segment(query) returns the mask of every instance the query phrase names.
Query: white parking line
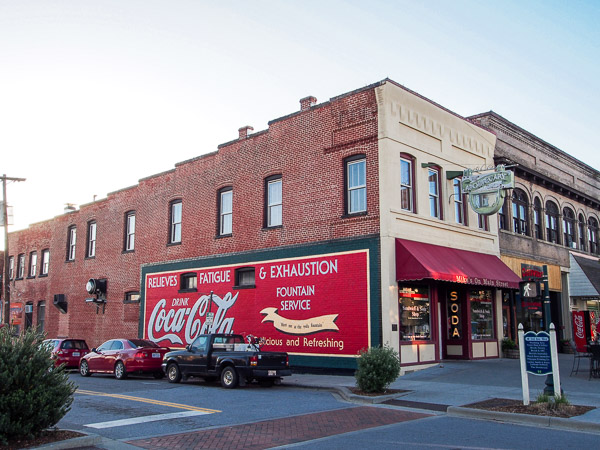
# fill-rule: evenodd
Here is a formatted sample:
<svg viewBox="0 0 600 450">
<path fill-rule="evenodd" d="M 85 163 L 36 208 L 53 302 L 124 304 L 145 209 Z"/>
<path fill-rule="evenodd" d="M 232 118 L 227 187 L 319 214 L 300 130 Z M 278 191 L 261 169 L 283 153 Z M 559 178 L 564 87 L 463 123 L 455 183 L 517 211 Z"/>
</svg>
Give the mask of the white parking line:
<svg viewBox="0 0 600 450">
<path fill-rule="evenodd" d="M 141 423 L 163 420 L 186 417 L 210 414 L 212 412 L 192 410 L 194 411 L 187 411 L 174 413 L 162 414 L 124 419 L 83 425 L 87 427 L 99 429 L 123 426 Z"/>
</svg>

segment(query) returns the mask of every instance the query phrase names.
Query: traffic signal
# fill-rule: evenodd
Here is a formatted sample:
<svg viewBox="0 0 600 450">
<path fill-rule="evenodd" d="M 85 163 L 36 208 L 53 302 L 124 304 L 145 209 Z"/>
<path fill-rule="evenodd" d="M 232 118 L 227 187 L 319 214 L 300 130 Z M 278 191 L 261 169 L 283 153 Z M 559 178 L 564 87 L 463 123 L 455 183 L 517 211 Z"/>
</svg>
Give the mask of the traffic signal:
<svg viewBox="0 0 600 450">
<path fill-rule="evenodd" d="M 524 281 L 519 283 L 520 290 L 520 294 L 522 298 L 529 298 L 538 297 L 540 291 L 539 286 L 539 282 L 533 281 Z"/>
</svg>

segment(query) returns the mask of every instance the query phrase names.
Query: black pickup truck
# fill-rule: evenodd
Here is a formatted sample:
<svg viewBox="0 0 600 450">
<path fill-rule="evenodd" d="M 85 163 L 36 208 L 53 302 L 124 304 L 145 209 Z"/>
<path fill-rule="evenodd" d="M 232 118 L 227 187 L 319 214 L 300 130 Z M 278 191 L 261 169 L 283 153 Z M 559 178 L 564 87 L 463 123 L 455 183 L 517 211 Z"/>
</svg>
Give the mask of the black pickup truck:
<svg viewBox="0 0 600 450">
<path fill-rule="evenodd" d="M 170 383 L 179 383 L 183 377 L 195 376 L 209 380 L 220 379 L 223 388 L 233 388 L 256 380 L 263 385 L 272 385 L 276 382 L 281 381 L 281 377 L 291 375 L 288 354 L 284 352 L 272 352 L 260 351 L 258 346 L 255 342 L 245 343 L 242 335 L 214 334 L 207 334 L 199 336 L 183 350 L 172 351 L 165 354 L 163 359 L 162 368 Z"/>
</svg>

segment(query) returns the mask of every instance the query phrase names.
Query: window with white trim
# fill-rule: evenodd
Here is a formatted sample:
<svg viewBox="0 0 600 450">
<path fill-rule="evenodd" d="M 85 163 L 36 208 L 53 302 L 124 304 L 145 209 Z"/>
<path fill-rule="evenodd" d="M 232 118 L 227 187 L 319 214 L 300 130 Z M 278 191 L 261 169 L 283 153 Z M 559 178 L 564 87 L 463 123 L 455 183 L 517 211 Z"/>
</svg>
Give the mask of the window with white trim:
<svg viewBox="0 0 600 450">
<path fill-rule="evenodd" d="M 134 251 L 135 247 L 135 234 L 136 220 L 136 216 L 134 211 L 130 211 L 126 213 L 125 220 L 125 236 L 124 251 L 131 252 L 129 251 Z"/>
<path fill-rule="evenodd" d="M 440 196 L 439 170 L 433 168 L 429 168 L 428 171 L 429 200 L 430 216 L 436 218 L 441 219 Z"/>
<path fill-rule="evenodd" d="M 75 226 L 70 226 L 68 229 L 67 255 L 67 261 L 71 261 L 75 260 L 75 255 L 77 235 Z"/>
<path fill-rule="evenodd" d="M 282 226 L 282 180 L 281 176 L 267 178 L 266 185 L 266 223 L 267 227 L 273 227 Z"/>
<path fill-rule="evenodd" d="M 29 273 L 29 277 L 35 277 L 37 274 L 37 252 L 32 252 L 31 251 L 30 256 L 29 269 L 30 267 Z"/>
<path fill-rule="evenodd" d="M 346 162 L 346 191 L 347 189 L 346 200 L 347 214 L 353 214 L 362 213 L 367 211 L 366 180 L 366 159 L 362 156 L 358 156 L 359 159 L 355 159 L 356 157 L 349 158 Z"/>
<path fill-rule="evenodd" d="M 231 187 L 227 187 L 229 188 L 224 188 L 219 191 L 219 235 L 232 235 L 232 200 L 233 192 Z"/>
<path fill-rule="evenodd" d="M 182 237 L 182 200 L 177 200 L 170 203 L 170 232 L 169 243 L 174 244 L 181 243 Z"/>
<path fill-rule="evenodd" d="M 95 221 L 88 222 L 87 239 L 87 245 L 86 258 L 94 258 L 96 250 L 96 231 L 97 227 Z"/>
<path fill-rule="evenodd" d="M 49 256 L 50 254 L 49 249 L 43 249 L 42 252 L 41 264 L 40 275 L 48 275 L 49 271 Z"/>
</svg>

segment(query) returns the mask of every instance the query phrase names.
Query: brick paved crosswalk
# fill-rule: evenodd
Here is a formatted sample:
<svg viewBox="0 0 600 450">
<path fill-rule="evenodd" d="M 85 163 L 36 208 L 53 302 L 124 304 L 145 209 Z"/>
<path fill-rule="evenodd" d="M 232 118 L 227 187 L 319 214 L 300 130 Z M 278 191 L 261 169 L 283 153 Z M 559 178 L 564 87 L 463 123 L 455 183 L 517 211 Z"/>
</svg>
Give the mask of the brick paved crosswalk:
<svg viewBox="0 0 600 450">
<path fill-rule="evenodd" d="M 337 410 L 257 422 L 248 424 L 236 425 L 138 440 L 128 442 L 129 444 L 148 449 L 172 449 L 176 448 L 195 449 L 263 449 L 306 441 L 349 432 L 428 417 L 428 414 L 369 406 L 361 406 Z"/>
</svg>

